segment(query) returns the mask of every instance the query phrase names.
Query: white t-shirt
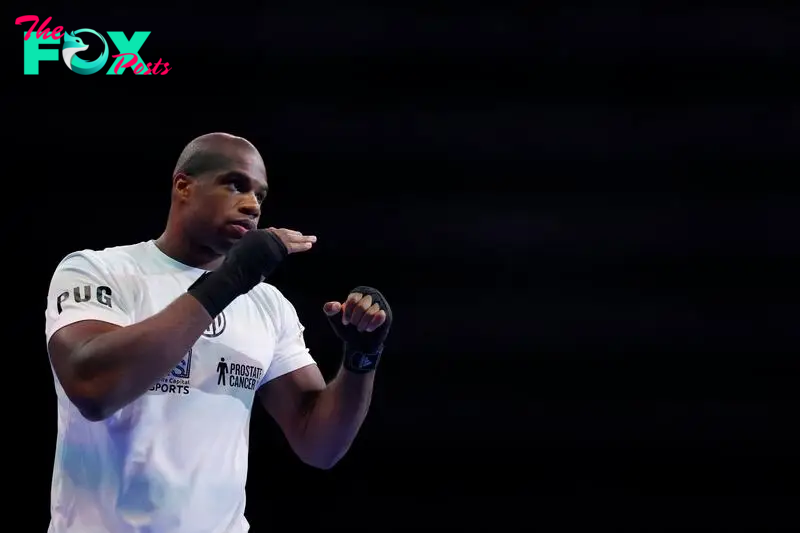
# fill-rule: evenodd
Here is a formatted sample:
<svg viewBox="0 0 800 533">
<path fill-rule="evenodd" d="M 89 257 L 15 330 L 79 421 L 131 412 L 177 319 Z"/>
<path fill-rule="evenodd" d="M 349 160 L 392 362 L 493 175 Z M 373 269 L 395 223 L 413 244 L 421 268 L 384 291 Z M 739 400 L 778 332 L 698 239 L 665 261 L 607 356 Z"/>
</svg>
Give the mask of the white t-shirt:
<svg viewBox="0 0 800 533">
<path fill-rule="evenodd" d="M 244 516 L 250 412 L 256 390 L 267 381 L 314 363 L 304 342 L 303 330 L 293 305 L 273 286 L 263 283 L 231 303 L 198 340 L 179 365 L 141 397 L 103 421 L 87 421 L 68 398 L 56 377 L 55 384 L 58 401 L 58 432 L 51 496 L 50 533 L 244 533 L 250 528 Z M 70 254 L 58 265 L 50 285 L 46 314 L 46 341 L 60 328 L 82 320 L 100 320 L 124 327 L 150 317 L 180 296 L 204 271 L 181 264 L 162 253 L 152 241 L 132 245 Z"/>
</svg>

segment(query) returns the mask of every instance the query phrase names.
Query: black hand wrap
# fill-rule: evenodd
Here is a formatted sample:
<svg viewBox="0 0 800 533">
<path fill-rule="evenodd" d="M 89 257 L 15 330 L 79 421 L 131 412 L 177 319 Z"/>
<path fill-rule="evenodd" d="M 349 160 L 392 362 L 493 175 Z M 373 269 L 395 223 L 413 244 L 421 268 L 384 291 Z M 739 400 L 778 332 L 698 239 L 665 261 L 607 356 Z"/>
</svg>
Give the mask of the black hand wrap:
<svg viewBox="0 0 800 533">
<path fill-rule="evenodd" d="M 343 365 L 346 370 L 357 373 L 365 373 L 375 370 L 379 362 L 383 349 L 385 340 L 390 330 L 392 319 L 392 311 L 384 296 L 376 289 L 365 286 L 361 286 L 351 289 L 350 293 L 358 293 L 371 296 L 373 304 L 377 304 L 386 314 L 386 322 L 372 332 L 359 332 L 354 324 L 342 325 L 341 320 L 341 313 L 328 317 L 330 323 L 336 334 L 344 343 L 344 356 Z"/>
<path fill-rule="evenodd" d="M 221 266 L 213 272 L 204 274 L 190 286 L 187 292 L 197 299 L 205 308 L 211 317 L 215 317 L 221 312 L 237 297 L 248 292 L 265 278 L 269 276 L 288 254 L 287 248 L 277 236 L 267 230 L 254 230 L 246 233 L 230 250 Z"/>
</svg>

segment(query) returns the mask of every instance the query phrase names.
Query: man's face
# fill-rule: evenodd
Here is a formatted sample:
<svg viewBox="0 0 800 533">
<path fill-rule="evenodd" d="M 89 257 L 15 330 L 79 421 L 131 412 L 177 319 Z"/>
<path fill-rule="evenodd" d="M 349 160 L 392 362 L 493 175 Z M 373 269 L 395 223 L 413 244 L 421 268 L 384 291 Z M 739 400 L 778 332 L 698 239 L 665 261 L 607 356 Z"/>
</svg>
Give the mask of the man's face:
<svg viewBox="0 0 800 533">
<path fill-rule="evenodd" d="M 230 150 L 227 154 L 231 162 L 222 169 L 189 179 L 187 186 L 188 228 L 193 239 L 219 253 L 224 253 L 249 230 L 256 228 L 261 214 L 261 205 L 267 194 L 266 174 L 260 157 L 251 150 L 239 148 Z"/>
</svg>

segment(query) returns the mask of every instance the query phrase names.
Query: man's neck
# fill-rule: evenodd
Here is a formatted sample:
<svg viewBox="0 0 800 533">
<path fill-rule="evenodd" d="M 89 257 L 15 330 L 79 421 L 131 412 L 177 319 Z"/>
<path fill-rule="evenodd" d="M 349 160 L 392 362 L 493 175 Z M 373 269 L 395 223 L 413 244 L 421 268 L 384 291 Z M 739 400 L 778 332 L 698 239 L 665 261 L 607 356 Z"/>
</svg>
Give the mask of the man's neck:
<svg viewBox="0 0 800 533">
<path fill-rule="evenodd" d="M 156 246 L 166 255 L 179 262 L 188 266 L 208 270 L 216 270 L 224 259 L 224 256 L 218 254 L 209 248 L 204 246 L 197 245 L 184 235 L 168 227 L 155 242 Z"/>
</svg>

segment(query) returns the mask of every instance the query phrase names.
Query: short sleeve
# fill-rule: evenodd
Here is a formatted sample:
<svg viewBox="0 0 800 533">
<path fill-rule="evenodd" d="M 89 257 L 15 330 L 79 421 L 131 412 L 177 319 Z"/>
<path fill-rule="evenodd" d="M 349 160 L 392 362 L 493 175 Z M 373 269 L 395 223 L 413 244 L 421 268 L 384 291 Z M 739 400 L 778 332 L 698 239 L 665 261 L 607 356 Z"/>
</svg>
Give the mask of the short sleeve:
<svg viewBox="0 0 800 533">
<path fill-rule="evenodd" d="M 272 361 L 263 379 L 262 384 L 295 370 L 315 363 L 305 343 L 303 334 L 304 328 L 300 321 L 294 306 L 276 289 L 278 304 L 277 308 L 279 315 L 278 333 Z"/>
<path fill-rule="evenodd" d="M 97 320 L 121 326 L 126 326 L 132 324 L 132 311 L 129 304 L 131 288 L 122 287 L 108 271 L 96 255 L 90 252 L 76 252 L 67 256 L 57 267 L 51 281 L 48 293 L 46 315 L 46 338 L 48 343 L 54 333 L 65 326 L 84 320 Z"/>
</svg>

